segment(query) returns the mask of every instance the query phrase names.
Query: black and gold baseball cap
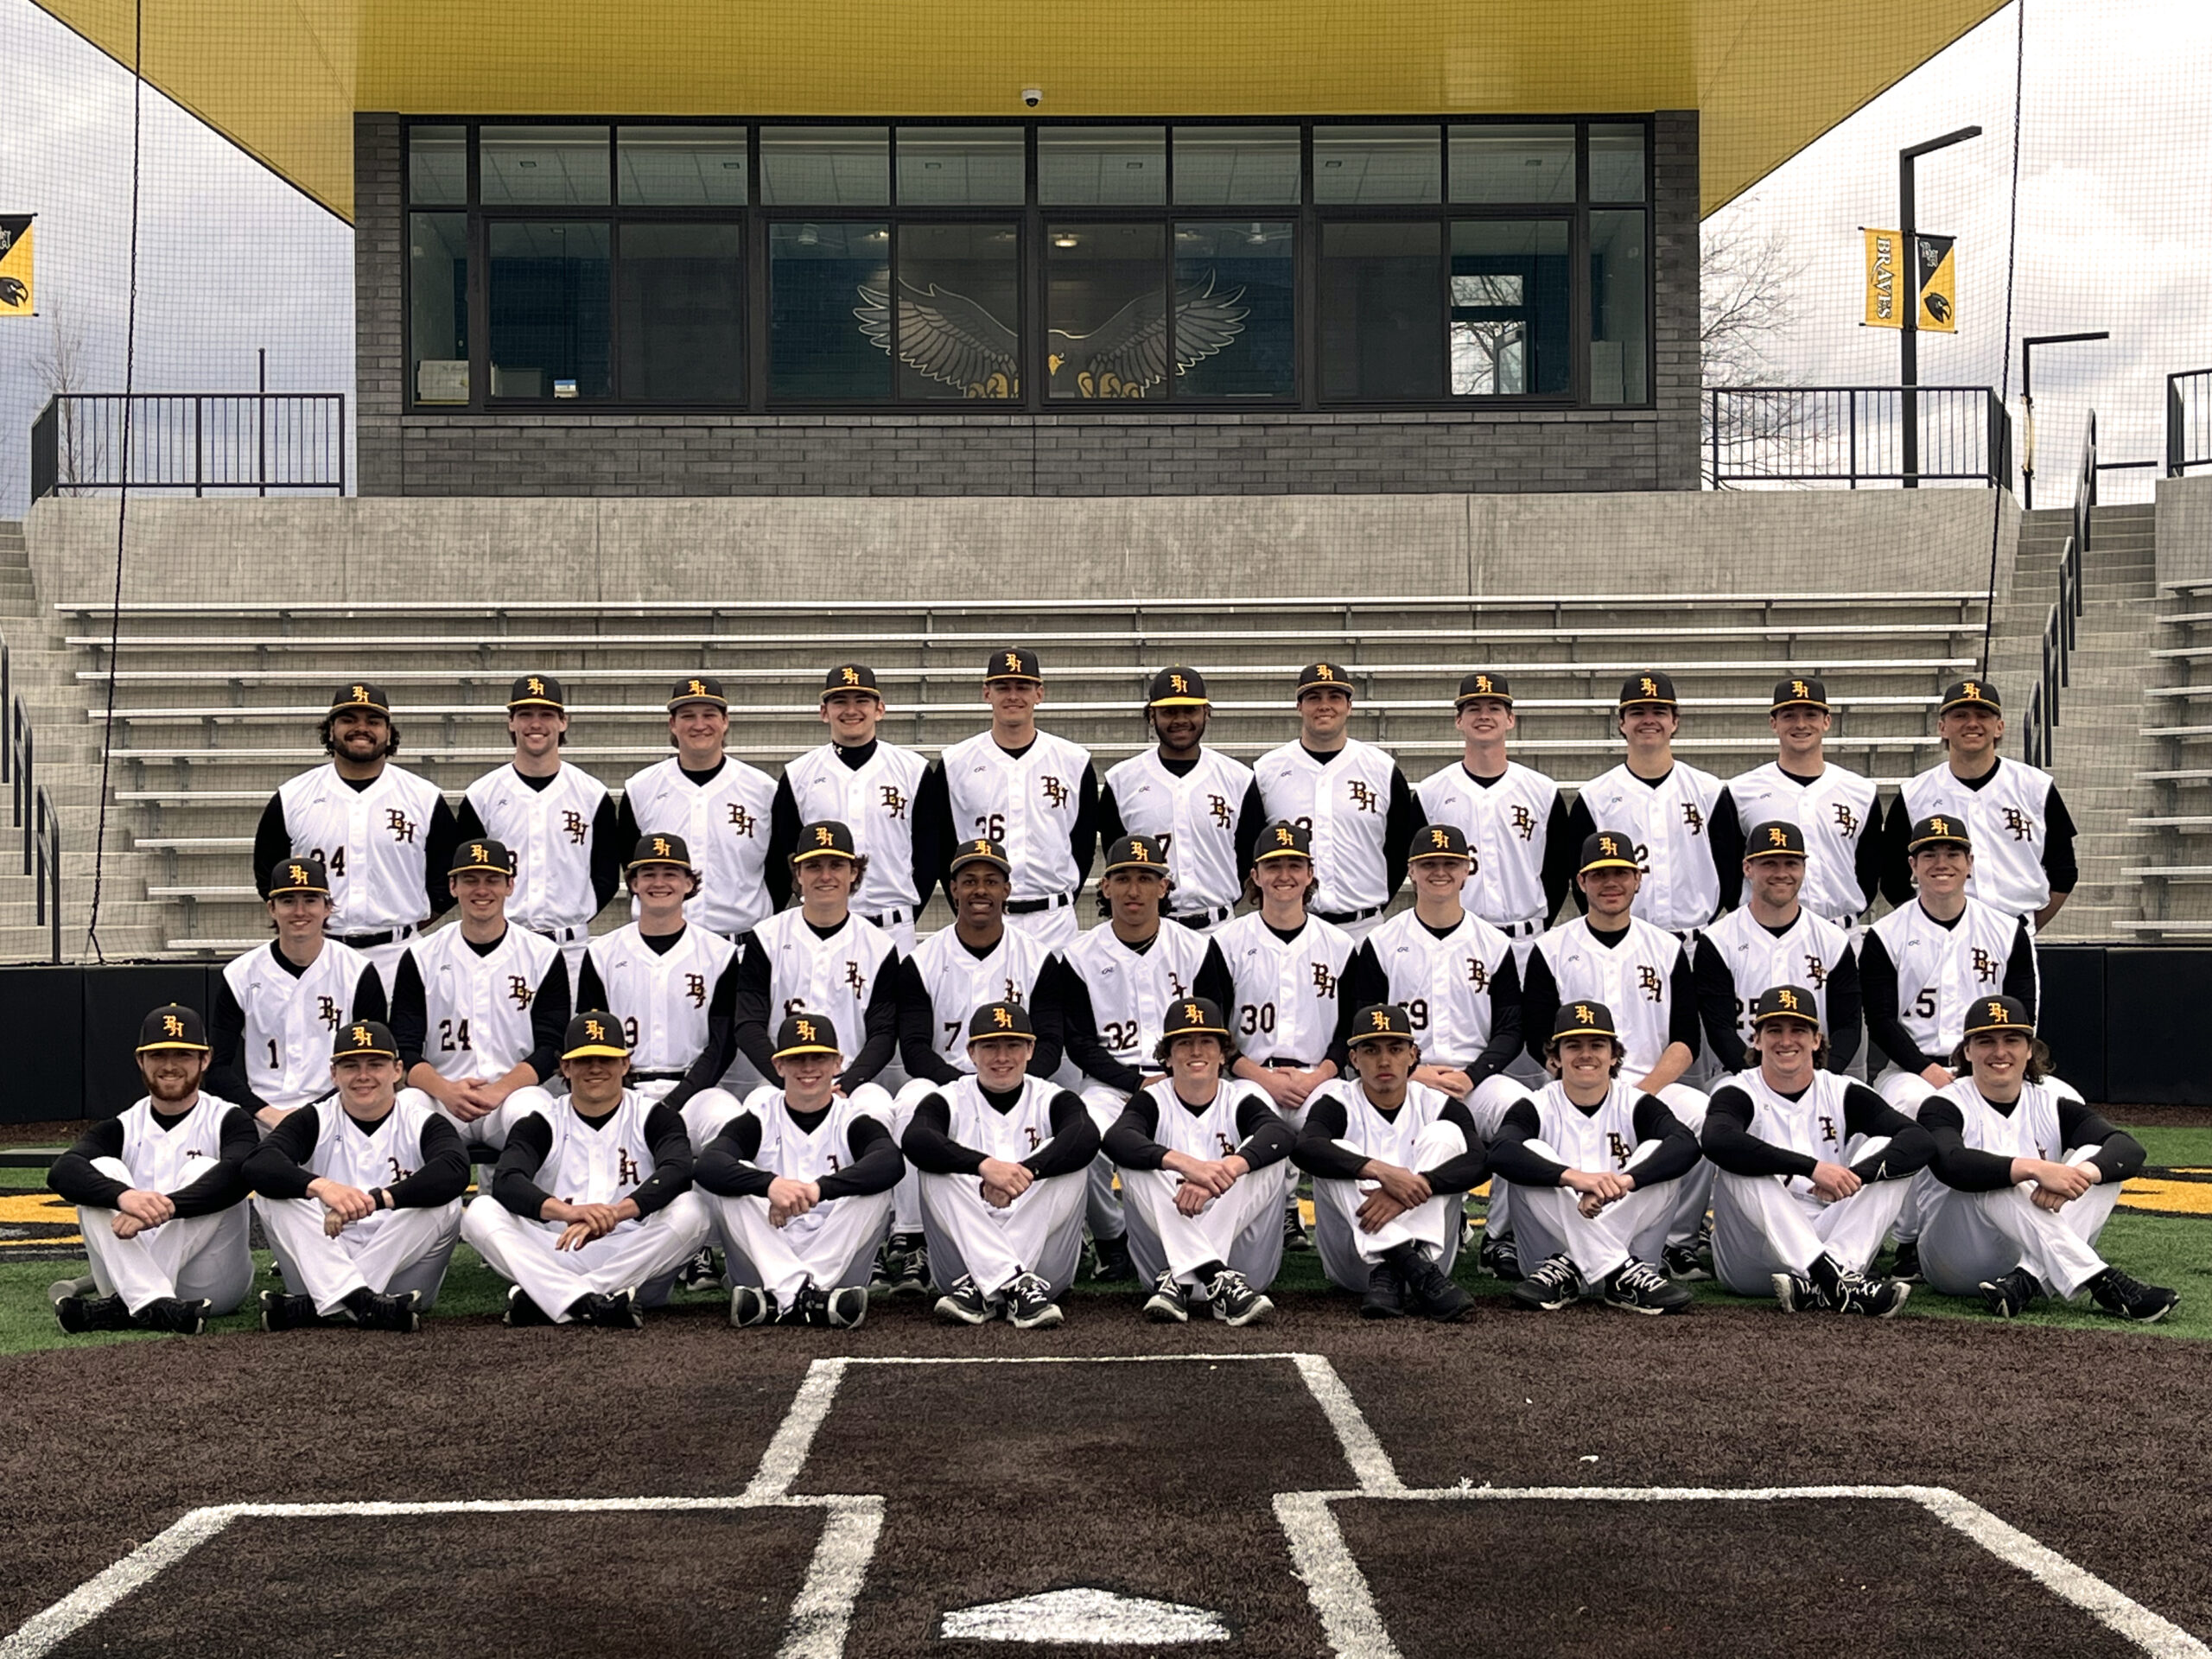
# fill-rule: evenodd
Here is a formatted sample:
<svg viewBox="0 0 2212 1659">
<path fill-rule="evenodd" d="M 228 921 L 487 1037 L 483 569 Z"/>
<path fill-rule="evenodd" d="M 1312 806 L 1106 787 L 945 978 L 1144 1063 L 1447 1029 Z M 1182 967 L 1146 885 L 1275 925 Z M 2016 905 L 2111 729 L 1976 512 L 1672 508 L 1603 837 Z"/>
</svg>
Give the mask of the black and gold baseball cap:
<svg viewBox="0 0 2212 1659">
<path fill-rule="evenodd" d="M 1154 1059 L 1164 1063 L 1173 1042 L 1180 1037 L 1210 1035 L 1219 1038 L 1225 1052 L 1234 1052 L 1234 1039 L 1217 1005 L 1205 997 L 1190 997 L 1171 1003 L 1165 1013 L 1160 1037 L 1154 1048 Z"/>
<path fill-rule="evenodd" d="M 287 858 L 275 862 L 268 870 L 267 897 L 273 899 L 282 894 L 298 893 L 328 894 L 330 891 L 326 867 L 319 858 Z"/>
<path fill-rule="evenodd" d="M 1350 677 L 1340 665 L 1324 661 L 1309 664 L 1300 671 L 1294 699 L 1301 698 L 1309 691 L 1323 690 L 1341 690 L 1349 697 L 1353 693 Z"/>
<path fill-rule="evenodd" d="M 956 874 L 966 865 L 977 862 L 988 863 L 1010 874 L 1010 861 L 1003 847 L 999 842 L 986 838 L 975 838 L 959 843 L 950 861 L 948 874 Z"/>
<path fill-rule="evenodd" d="M 693 870 L 686 839 L 675 834 L 649 834 L 639 836 L 626 868 L 632 872 L 644 866 L 664 865 Z"/>
<path fill-rule="evenodd" d="M 1102 874 L 1109 874 L 1125 869 L 1153 870 L 1165 876 L 1168 869 L 1167 857 L 1159 841 L 1150 836 L 1131 835 L 1119 838 L 1109 844 Z"/>
<path fill-rule="evenodd" d="M 1954 815 L 1936 814 L 1912 822 L 1907 849 L 1909 855 L 1930 847 L 1953 844 L 1970 851 L 1973 845 L 1965 821 Z"/>
<path fill-rule="evenodd" d="M 1510 706 L 1515 701 L 1507 677 L 1485 671 L 1471 672 L 1463 677 L 1454 703 L 1455 709 L 1464 709 L 1471 702 L 1486 699 L 1497 700 Z"/>
<path fill-rule="evenodd" d="M 1310 830 L 1301 824 L 1288 820 L 1277 820 L 1263 827 L 1255 842 L 1253 861 L 1255 865 L 1271 859 L 1287 857 L 1312 859 L 1312 837 Z"/>
<path fill-rule="evenodd" d="M 1416 1041 L 1409 1011 L 1401 1004 L 1380 1003 L 1365 1006 L 1356 1012 L 1346 1045 L 1354 1048 L 1363 1044 L 1395 1039 Z"/>
<path fill-rule="evenodd" d="M 341 1026 L 335 1034 L 332 1053 L 333 1060 L 349 1056 L 365 1056 L 398 1058 L 398 1052 L 395 1039 L 386 1025 L 379 1021 L 364 1020 Z"/>
<path fill-rule="evenodd" d="M 1787 984 L 1770 988 L 1754 999 L 1751 1018 L 1754 1027 L 1771 1020 L 1787 1018 L 1802 1021 L 1817 1030 L 1821 1024 L 1817 1001 L 1814 993 L 1802 987 Z"/>
<path fill-rule="evenodd" d="M 826 1015 L 802 1010 L 786 1016 L 779 1028 L 772 1058 L 780 1059 L 810 1054 L 842 1055 L 835 1025 Z"/>
<path fill-rule="evenodd" d="M 853 834 L 849 826 L 841 822 L 825 820 L 809 823 L 802 827 L 791 859 L 794 863 L 823 857 L 841 857 L 851 860 L 858 856 Z"/>
<path fill-rule="evenodd" d="M 1471 863 L 1472 860 L 1465 836 L 1458 827 L 1447 824 L 1431 823 L 1416 831 L 1409 845 L 1407 856 L 1409 861 L 1449 858 Z"/>
<path fill-rule="evenodd" d="M 819 701 L 825 702 L 831 696 L 844 692 L 856 692 L 875 696 L 880 701 L 881 695 L 873 667 L 855 663 L 844 663 L 830 667 L 825 674 Z"/>
<path fill-rule="evenodd" d="M 1554 1044 L 1568 1037 L 1581 1036 L 1599 1036 L 1618 1039 L 1613 1017 L 1605 1004 L 1592 1001 L 1570 999 L 1562 1002 L 1554 1017 L 1549 1040 Z"/>
<path fill-rule="evenodd" d="M 512 876 L 515 871 L 515 861 L 510 849 L 501 842 L 493 837 L 465 839 L 456 846 L 448 875 L 456 875 L 471 871 L 490 871 Z"/>
<path fill-rule="evenodd" d="M 621 1021 L 604 1010 L 579 1013 L 568 1022 L 560 1055 L 563 1059 L 600 1057 L 609 1058 L 626 1058 L 629 1052 Z"/>
<path fill-rule="evenodd" d="M 143 1017 L 137 1053 L 170 1049 L 209 1052 L 200 1014 L 193 1008 L 173 1003 L 156 1007 Z"/>
<path fill-rule="evenodd" d="M 1582 844 L 1577 874 L 1611 868 L 1624 868 L 1641 871 L 1641 867 L 1635 856 L 1635 843 L 1630 837 L 1613 830 L 1598 830 L 1586 836 Z"/>
<path fill-rule="evenodd" d="M 328 708 L 333 714 L 351 709 L 364 709 L 380 713 L 389 714 L 389 701 L 384 688 L 375 683 L 351 682 L 340 685 L 334 692 Z"/>
<path fill-rule="evenodd" d="M 1802 828 L 1795 823 L 1784 820 L 1768 820 L 1753 826 L 1745 839 L 1744 856 L 1746 860 L 1784 856 L 1802 858 L 1806 856 L 1806 845 Z"/>
<path fill-rule="evenodd" d="M 1806 707 L 1825 711 L 1829 709 L 1823 683 L 1819 678 L 1811 677 L 1794 677 L 1776 682 L 1770 709 L 1771 713 L 1795 707 Z"/>
<path fill-rule="evenodd" d="M 671 715 L 688 704 L 702 703 L 727 711 L 728 703 L 721 682 L 713 676 L 687 676 L 677 681 L 672 688 L 666 705 L 667 710 Z"/>
<path fill-rule="evenodd" d="M 982 677 L 986 683 L 996 680 L 1014 680 L 1042 683 L 1040 660 L 1037 653 L 1026 648 L 1009 646 L 991 653 L 983 664 Z"/>
<path fill-rule="evenodd" d="M 516 677 L 512 683 L 506 706 L 510 712 L 524 708 L 549 708 L 558 712 L 565 712 L 564 692 L 560 682 L 549 674 L 528 674 Z"/>
<path fill-rule="evenodd" d="M 1034 1027 L 1027 1009 L 1019 1002 L 996 1001 L 982 1004 L 975 1010 L 969 1023 L 967 1041 L 971 1046 L 977 1041 L 1002 1037 L 1016 1037 L 1035 1041 Z"/>
<path fill-rule="evenodd" d="M 2018 1032 L 2031 1037 L 2034 1035 L 2034 1021 L 2023 1002 L 2013 996 L 2001 995 L 1976 999 L 1969 1004 L 1961 1038 L 1997 1032 Z"/>
<path fill-rule="evenodd" d="M 1204 677 L 1197 671 L 1179 665 L 1161 670 L 1152 677 L 1146 707 L 1154 709 L 1177 707 L 1210 707 L 1210 699 Z"/>
<path fill-rule="evenodd" d="M 1985 679 L 1967 679 L 1947 685 L 1938 710 L 1939 715 L 1966 707 L 1981 707 L 1993 713 L 2001 713 L 2001 702 L 1997 688 Z"/>
<path fill-rule="evenodd" d="M 1641 703 L 1656 703 L 1674 707 L 1678 702 L 1670 676 L 1661 671 L 1652 670 L 1629 676 L 1623 683 L 1617 702 L 1618 709 Z"/>
</svg>

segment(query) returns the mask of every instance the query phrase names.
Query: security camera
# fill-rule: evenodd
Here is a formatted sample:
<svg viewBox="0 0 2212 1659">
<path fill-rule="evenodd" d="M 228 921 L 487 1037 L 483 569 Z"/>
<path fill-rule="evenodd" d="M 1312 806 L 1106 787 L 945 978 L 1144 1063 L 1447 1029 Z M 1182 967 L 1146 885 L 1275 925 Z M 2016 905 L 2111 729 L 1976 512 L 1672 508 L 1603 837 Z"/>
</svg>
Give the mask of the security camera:
<svg viewBox="0 0 2212 1659">
<path fill-rule="evenodd" d="M 1023 88 L 1021 95 L 1023 102 L 1027 108 L 1033 109 L 1039 107 L 1042 101 L 1044 94 L 1040 87 L 1030 86 Z"/>
</svg>

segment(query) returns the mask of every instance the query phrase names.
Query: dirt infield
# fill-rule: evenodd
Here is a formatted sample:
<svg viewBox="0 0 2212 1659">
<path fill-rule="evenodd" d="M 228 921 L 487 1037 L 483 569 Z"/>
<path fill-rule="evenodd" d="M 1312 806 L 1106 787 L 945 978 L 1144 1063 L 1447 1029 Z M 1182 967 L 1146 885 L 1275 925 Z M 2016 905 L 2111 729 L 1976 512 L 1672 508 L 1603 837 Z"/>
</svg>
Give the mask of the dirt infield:
<svg viewBox="0 0 2212 1659">
<path fill-rule="evenodd" d="M 880 1498 L 882 1531 L 850 1611 L 848 1655 L 1003 1654 L 1004 1643 L 938 1638 L 945 1613 L 1079 1586 L 1206 1611 L 1230 1635 L 1208 1649 L 1281 1656 L 1333 1650 L 1272 1502 L 1277 1494 L 1360 1485 L 1339 1417 L 1348 1412 L 1407 1488 L 1948 1486 L 2188 1631 L 2212 1635 L 2202 1541 L 2212 1526 L 2212 1363 L 2200 1344 L 1934 1321 L 1882 1326 L 1745 1309 L 1649 1321 L 1587 1307 L 1542 1318 L 1485 1306 L 1460 1327 L 1361 1325 L 1344 1300 L 1291 1293 L 1273 1327 L 1160 1329 L 1090 1300 L 1059 1332 L 944 1330 L 907 1303 L 855 1332 L 734 1332 L 706 1307 L 671 1312 L 636 1335 L 439 1320 L 417 1338 L 236 1336 L 22 1356 L 0 1363 L 15 1427 L 0 1452 L 12 1543 L 0 1556 L 0 1631 L 14 1628 L 199 1506 L 245 1502 L 736 1497 L 767 1481 L 801 1504 L 830 1493 Z M 1853 1498 L 1751 1502 L 1372 1502 L 1373 1493 L 1332 1504 L 1344 1543 L 1406 1659 L 1464 1651 L 1481 1634 L 1506 1651 L 2130 1651 L 2109 1629 L 1910 1503 Z M 53 1651 L 504 1653 L 573 1646 L 675 1655 L 775 1652 L 823 1511 L 777 1510 L 240 1520 L 77 1631 Z M 810 1361 L 830 1357 L 1024 1359 L 1294 1351 L 1325 1356 L 1349 1402 L 1327 1410 L 1293 1361 L 850 1366 L 809 1432 L 792 1438 Z"/>
</svg>

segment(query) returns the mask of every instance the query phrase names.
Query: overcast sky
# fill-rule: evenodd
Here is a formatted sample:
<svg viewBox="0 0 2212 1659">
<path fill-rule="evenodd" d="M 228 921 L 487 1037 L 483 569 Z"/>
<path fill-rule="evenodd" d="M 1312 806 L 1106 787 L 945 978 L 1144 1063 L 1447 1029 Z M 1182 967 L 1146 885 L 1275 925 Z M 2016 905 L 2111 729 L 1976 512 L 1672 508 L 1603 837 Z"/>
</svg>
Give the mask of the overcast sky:
<svg viewBox="0 0 2212 1659">
<path fill-rule="evenodd" d="M 2013 335 L 2110 327 L 2113 340 L 2037 354 L 2046 504 L 2063 499 L 2087 408 L 2096 407 L 2107 458 L 2149 459 L 2162 453 L 2164 376 L 2212 364 L 2212 0 L 2028 0 Z M 1959 236 L 1961 334 L 1922 337 L 1921 376 L 1925 384 L 1997 384 L 2004 367 L 2005 245 L 2012 124 L 2016 3 L 1776 171 L 1713 222 L 1780 229 L 1800 270 L 1796 324 L 1773 350 L 1783 379 L 1802 384 L 1894 384 L 1897 372 L 1896 335 L 1861 327 L 1859 226 L 1894 225 L 1897 148 L 1977 123 L 1985 137 L 1922 162 L 1918 195 L 1921 227 Z M 257 347 L 267 347 L 271 389 L 351 391 L 353 335 L 351 230 L 149 90 L 143 102 L 136 386 L 147 391 L 251 390 Z M 0 213 L 38 212 L 39 320 L 0 321 L 0 517 L 20 517 L 28 493 L 28 427 L 46 394 L 35 365 L 58 319 L 84 339 L 98 390 L 122 387 L 130 222 L 130 78 L 26 0 L 0 0 Z M 2147 495 L 2148 474 L 2112 480 L 2107 499 Z M 2018 346 L 2009 359 L 2017 397 Z"/>
</svg>

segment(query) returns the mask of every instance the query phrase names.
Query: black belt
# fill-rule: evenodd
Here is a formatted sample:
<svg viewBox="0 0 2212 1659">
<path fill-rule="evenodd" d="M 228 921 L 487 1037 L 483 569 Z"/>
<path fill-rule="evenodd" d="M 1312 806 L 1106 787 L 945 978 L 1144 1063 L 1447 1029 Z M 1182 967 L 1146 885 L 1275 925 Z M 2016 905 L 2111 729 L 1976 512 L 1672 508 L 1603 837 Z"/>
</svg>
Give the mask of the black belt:
<svg viewBox="0 0 2212 1659">
<path fill-rule="evenodd" d="M 1535 937 L 1545 930 L 1542 918 L 1529 918 L 1525 920 L 1498 925 L 1500 931 L 1509 938 L 1516 939 Z"/>
<path fill-rule="evenodd" d="M 1033 914 L 1071 906 L 1073 902 L 1072 895 L 1063 893 L 1043 899 L 1033 899 L 1010 900 L 1004 907 L 1007 913 L 1020 915 Z"/>
<path fill-rule="evenodd" d="M 355 949 L 372 948 L 411 937 L 418 931 L 415 925 L 408 925 L 400 928 L 378 932 L 327 934 L 326 938 Z"/>
<path fill-rule="evenodd" d="M 1187 928 L 1198 931 L 1226 920 L 1233 914 L 1233 905 L 1221 905 L 1197 911 L 1173 915 L 1172 918 Z"/>
<path fill-rule="evenodd" d="M 627 1081 L 632 1083 L 679 1082 L 689 1074 L 683 1071 L 632 1071 L 627 1076 Z"/>
<path fill-rule="evenodd" d="M 1338 926 L 1368 918 L 1381 913 L 1384 906 L 1379 905 L 1352 911 L 1340 912 L 1316 912 L 1320 919 Z"/>
<path fill-rule="evenodd" d="M 531 928 L 528 931 L 554 942 L 564 944 L 589 937 L 587 925 L 555 928 Z"/>
<path fill-rule="evenodd" d="M 1309 1070 L 1321 1063 L 1318 1059 L 1311 1062 L 1302 1060 L 1276 1057 L 1257 1062 L 1267 1069 L 1286 1069 Z"/>
<path fill-rule="evenodd" d="M 902 907 L 896 907 L 878 915 L 861 918 L 880 928 L 887 929 L 903 925 L 912 919 L 912 912 Z"/>
</svg>

